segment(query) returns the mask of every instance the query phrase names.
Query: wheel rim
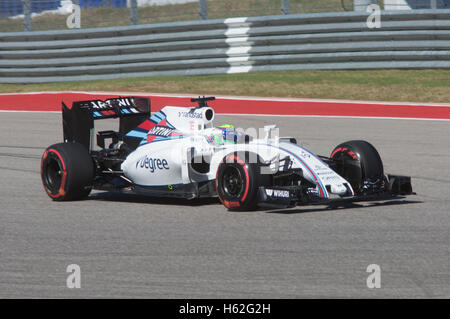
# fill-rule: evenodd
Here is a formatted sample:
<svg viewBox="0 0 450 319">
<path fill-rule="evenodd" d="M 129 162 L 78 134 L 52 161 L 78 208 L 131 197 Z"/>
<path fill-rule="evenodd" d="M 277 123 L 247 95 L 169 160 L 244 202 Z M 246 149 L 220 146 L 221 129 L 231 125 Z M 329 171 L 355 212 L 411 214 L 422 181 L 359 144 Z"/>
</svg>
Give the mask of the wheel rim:
<svg viewBox="0 0 450 319">
<path fill-rule="evenodd" d="M 225 170 L 223 174 L 223 180 L 222 184 L 224 192 L 229 196 L 237 198 L 241 195 L 244 189 L 244 183 L 241 172 L 240 171 L 237 167 L 233 166 L 228 166 Z"/>
<path fill-rule="evenodd" d="M 60 161 L 52 156 L 50 156 L 47 161 L 44 167 L 44 179 L 46 186 L 52 193 L 58 191 L 60 187 L 62 179 L 63 171 Z"/>
</svg>

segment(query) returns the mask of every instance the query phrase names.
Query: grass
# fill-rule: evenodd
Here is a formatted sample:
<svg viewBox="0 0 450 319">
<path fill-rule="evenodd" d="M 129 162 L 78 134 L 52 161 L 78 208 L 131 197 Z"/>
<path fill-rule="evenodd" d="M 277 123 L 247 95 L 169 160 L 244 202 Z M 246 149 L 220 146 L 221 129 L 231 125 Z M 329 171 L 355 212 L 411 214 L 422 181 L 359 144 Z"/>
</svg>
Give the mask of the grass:
<svg viewBox="0 0 450 319">
<path fill-rule="evenodd" d="M 281 0 L 210 0 L 208 3 L 208 19 L 224 18 L 240 16 L 255 16 L 281 14 Z M 198 9 L 198 3 L 189 3 L 173 5 L 138 7 L 139 23 L 143 24 L 165 22 L 195 20 L 199 20 Z M 128 8 L 118 8 L 100 7 L 98 8 L 83 9 L 81 15 L 81 24 L 82 28 L 104 27 L 111 26 L 124 26 L 130 24 L 130 13 Z M 291 13 L 320 12 L 325 12 L 344 11 L 340 0 L 290 0 Z M 66 20 L 68 15 L 45 14 L 32 19 L 32 26 L 34 31 L 43 30 L 55 30 L 66 29 Z M 23 19 L 16 19 L 0 18 L 0 32 L 16 32 L 24 30 Z M 352 0 L 344 0 L 345 7 L 352 9 Z"/>
<path fill-rule="evenodd" d="M 71 90 L 76 91 L 115 91 L 161 93 L 171 93 L 201 95 L 232 95 L 274 97 L 367 100 L 378 101 L 430 102 L 437 103 L 450 103 L 450 71 L 438 70 L 360 70 L 350 71 L 342 70 L 258 72 L 242 74 L 191 76 L 152 77 L 98 81 L 31 84 L 0 84 L 0 93 L 19 92 Z"/>
</svg>

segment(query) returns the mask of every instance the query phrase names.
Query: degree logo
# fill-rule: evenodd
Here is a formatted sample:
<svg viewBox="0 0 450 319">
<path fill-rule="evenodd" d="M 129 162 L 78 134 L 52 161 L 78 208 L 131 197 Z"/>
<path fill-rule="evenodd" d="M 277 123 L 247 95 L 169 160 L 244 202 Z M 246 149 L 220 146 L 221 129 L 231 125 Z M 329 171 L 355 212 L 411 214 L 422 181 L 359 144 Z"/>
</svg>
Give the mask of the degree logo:
<svg viewBox="0 0 450 319">
<path fill-rule="evenodd" d="M 170 168 L 168 163 L 166 159 L 153 158 L 149 157 L 147 155 L 143 158 L 142 158 L 136 162 L 136 168 L 139 168 L 138 167 L 147 169 L 152 173 L 154 173 L 156 169 L 157 170 L 169 170 Z"/>
</svg>

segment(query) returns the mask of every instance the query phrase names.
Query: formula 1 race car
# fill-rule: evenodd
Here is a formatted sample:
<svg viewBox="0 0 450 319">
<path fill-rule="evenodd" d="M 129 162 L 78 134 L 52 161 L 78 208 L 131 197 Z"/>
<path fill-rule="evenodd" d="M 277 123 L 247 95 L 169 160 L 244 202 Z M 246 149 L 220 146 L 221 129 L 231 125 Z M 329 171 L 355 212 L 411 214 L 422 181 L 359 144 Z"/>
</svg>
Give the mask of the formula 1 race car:
<svg viewBox="0 0 450 319">
<path fill-rule="evenodd" d="M 278 137 L 275 125 L 265 126 L 262 137 L 253 136 L 246 131 L 236 129 L 231 125 L 213 126 L 214 110 L 206 104 L 214 97 L 201 97 L 191 100 L 199 105 L 191 107 L 166 106 L 158 112 L 150 114 L 150 99 L 138 97 L 113 98 L 115 99 L 74 102 L 70 108 L 63 103 L 62 110 L 64 142 L 48 147 L 42 156 L 41 175 L 45 191 L 55 201 L 78 200 L 87 197 L 92 189 L 130 193 L 161 197 L 176 197 L 190 199 L 209 197 L 217 197 L 230 210 L 252 210 L 259 206 L 292 207 L 297 205 L 324 204 L 331 205 L 343 202 L 383 200 L 400 195 L 412 194 L 411 178 L 406 176 L 384 175 L 382 160 L 375 148 L 367 142 L 359 140 L 345 142 L 334 148 L 330 157 L 319 156 L 297 144 L 294 137 Z M 119 118 L 119 131 L 108 130 L 97 132 L 94 146 L 94 122 L 98 119 Z"/>
</svg>

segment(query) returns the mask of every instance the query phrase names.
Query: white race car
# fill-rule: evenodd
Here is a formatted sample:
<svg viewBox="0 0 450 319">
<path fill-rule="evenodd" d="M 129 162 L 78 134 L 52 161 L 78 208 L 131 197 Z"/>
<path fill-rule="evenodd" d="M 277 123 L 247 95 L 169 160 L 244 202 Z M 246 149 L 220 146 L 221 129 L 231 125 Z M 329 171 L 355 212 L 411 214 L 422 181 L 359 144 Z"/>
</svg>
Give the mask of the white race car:
<svg viewBox="0 0 450 319">
<path fill-rule="evenodd" d="M 158 112 L 150 115 L 150 99 L 137 97 L 126 97 L 117 99 L 74 102 L 72 107 L 62 106 L 64 142 L 47 147 L 41 162 L 41 175 L 45 191 L 54 201 L 77 200 L 87 197 L 92 189 L 135 193 L 161 197 L 178 197 L 190 199 L 209 197 L 217 197 L 230 210 L 251 210 L 261 206 L 290 207 L 303 204 L 322 204 L 335 205 L 345 201 L 362 201 L 392 198 L 401 195 L 412 194 L 411 179 L 405 176 L 385 175 L 379 154 L 372 145 L 364 141 L 350 141 L 339 145 L 332 152 L 330 157 L 319 156 L 297 144 L 293 137 L 277 137 L 275 125 L 265 126 L 263 136 L 258 137 L 228 125 L 213 126 L 214 110 L 206 104 L 214 97 L 193 99 L 199 106 L 191 107 L 166 106 Z M 99 131 L 96 136 L 96 147 L 94 143 L 94 120 L 120 117 L 119 131 Z"/>
</svg>

